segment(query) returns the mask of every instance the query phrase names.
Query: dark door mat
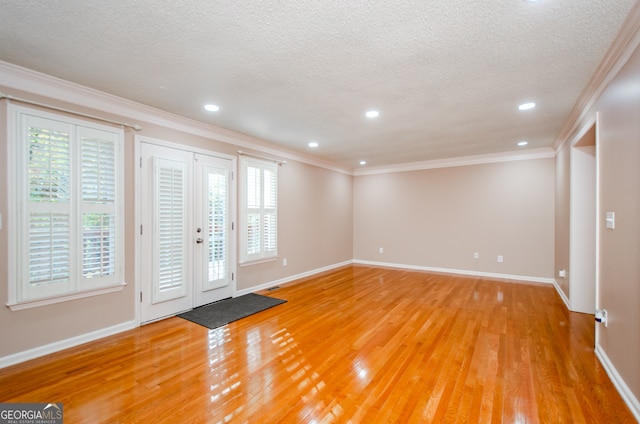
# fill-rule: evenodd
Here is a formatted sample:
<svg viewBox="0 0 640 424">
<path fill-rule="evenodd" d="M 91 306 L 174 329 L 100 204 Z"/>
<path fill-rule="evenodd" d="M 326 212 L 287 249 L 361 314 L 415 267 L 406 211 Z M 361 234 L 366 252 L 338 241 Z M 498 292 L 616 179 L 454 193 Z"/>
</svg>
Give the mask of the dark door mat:
<svg viewBox="0 0 640 424">
<path fill-rule="evenodd" d="M 193 322 L 206 327 L 210 329 L 214 329 L 235 321 L 286 302 L 286 300 L 284 300 L 251 293 L 234 298 L 230 298 L 196 308 L 190 311 L 177 315 L 179 317 Z"/>
</svg>

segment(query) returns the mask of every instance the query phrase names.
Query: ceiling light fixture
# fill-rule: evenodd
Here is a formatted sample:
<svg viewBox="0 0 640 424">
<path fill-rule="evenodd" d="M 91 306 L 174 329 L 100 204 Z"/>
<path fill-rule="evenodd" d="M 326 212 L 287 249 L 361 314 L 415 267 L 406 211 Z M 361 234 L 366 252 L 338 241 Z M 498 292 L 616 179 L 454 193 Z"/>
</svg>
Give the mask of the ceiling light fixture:
<svg viewBox="0 0 640 424">
<path fill-rule="evenodd" d="M 367 162 L 364 160 L 362 160 L 358 163 L 361 165 L 366 165 Z"/>
<path fill-rule="evenodd" d="M 216 112 L 220 110 L 219 106 L 212 104 L 208 104 L 204 106 L 205 110 L 213 112 Z"/>
<path fill-rule="evenodd" d="M 533 102 L 527 102 L 529 103 L 524 103 L 520 105 L 518 107 L 520 111 L 529 110 L 535 108 L 536 104 Z"/>
<path fill-rule="evenodd" d="M 377 118 L 379 115 L 379 111 L 375 110 L 369 110 L 371 111 L 367 111 L 365 115 L 366 115 L 367 118 Z"/>
<path fill-rule="evenodd" d="M 319 144 L 317 142 L 313 141 L 312 141 L 308 143 L 308 146 L 311 148 L 317 148 Z"/>
<path fill-rule="evenodd" d="M 525 146 L 529 143 L 527 141 L 523 140 L 521 141 L 520 141 L 516 144 L 519 146 Z"/>
</svg>

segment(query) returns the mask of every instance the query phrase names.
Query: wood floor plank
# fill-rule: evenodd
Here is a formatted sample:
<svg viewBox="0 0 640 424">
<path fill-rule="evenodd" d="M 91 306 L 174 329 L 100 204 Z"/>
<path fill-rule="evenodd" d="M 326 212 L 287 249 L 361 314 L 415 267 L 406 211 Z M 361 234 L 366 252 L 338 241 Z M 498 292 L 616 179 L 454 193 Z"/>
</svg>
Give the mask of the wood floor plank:
<svg viewBox="0 0 640 424">
<path fill-rule="evenodd" d="M 283 304 L 212 331 L 176 317 L 0 370 L 0 402 L 63 402 L 66 423 L 230 423 L 515 423 L 631 423 L 636 422 L 594 355 L 593 316 L 568 312 L 552 286 L 353 265 L 299 280 L 264 294 L 288 300 Z"/>
</svg>

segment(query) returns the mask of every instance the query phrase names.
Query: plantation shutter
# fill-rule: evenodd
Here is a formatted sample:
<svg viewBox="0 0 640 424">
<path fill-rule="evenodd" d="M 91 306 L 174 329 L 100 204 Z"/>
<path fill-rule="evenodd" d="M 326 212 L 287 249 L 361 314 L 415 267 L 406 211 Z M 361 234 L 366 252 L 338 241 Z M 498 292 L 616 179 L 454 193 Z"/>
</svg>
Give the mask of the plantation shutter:
<svg viewBox="0 0 640 424">
<path fill-rule="evenodd" d="M 84 121 L 20 107 L 13 107 L 16 125 L 10 138 L 13 142 L 9 150 L 13 163 L 11 176 L 15 182 L 15 226 L 10 229 L 10 238 L 16 246 L 11 265 L 15 270 L 13 285 L 9 291 L 9 306 L 104 288 L 121 284 L 121 224 L 117 212 L 121 204 L 119 168 L 122 131 L 98 125 L 92 127 L 83 125 Z"/>
<path fill-rule="evenodd" d="M 265 256 L 275 256 L 277 247 L 277 216 L 276 209 L 277 195 L 276 197 L 277 185 L 276 172 L 277 168 L 274 166 L 263 169 L 264 181 L 263 191 L 264 195 L 263 212 L 263 235 L 264 239 L 263 250 Z"/>
<path fill-rule="evenodd" d="M 154 287 L 152 304 L 185 296 L 187 292 L 186 281 L 187 241 L 187 183 L 186 178 L 187 164 L 181 161 L 159 158 L 155 157 L 154 162 L 154 199 L 153 209 L 154 242 L 153 275 Z"/>
<path fill-rule="evenodd" d="M 241 248 L 241 262 L 249 262 L 277 257 L 277 167 L 274 163 L 244 158 L 242 162 L 243 181 L 242 186 L 242 204 L 241 223 L 242 227 Z"/>
<path fill-rule="evenodd" d="M 37 296 L 46 297 L 70 291 L 73 266 L 72 243 L 73 238 L 72 225 L 72 169 L 71 140 L 73 127 L 63 122 L 27 115 L 23 127 L 26 131 L 26 140 L 29 148 L 25 149 L 26 163 L 26 174 L 28 189 L 24 191 L 25 216 L 24 237 L 27 241 L 23 244 L 24 248 L 21 278 L 24 283 L 20 285 L 19 299 L 27 299 Z"/>
<path fill-rule="evenodd" d="M 122 219 L 119 212 L 122 206 L 122 149 L 122 130 L 27 108 L 10 106 L 9 110 L 15 118 L 15 129 L 10 126 L 10 135 L 16 139 L 9 147 L 11 164 L 10 173 L 13 189 L 14 207 L 11 211 L 15 224 L 9 231 L 15 243 L 10 256 L 10 273 L 12 282 L 9 288 L 9 307 L 21 304 L 37 305 L 36 301 L 55 302 L 54 298 L 87 293 L 122 285 Z"/>
<path fill-rule="evenodd" d="M 79 136 L 81 143 L 81 193 L 82 233 L 81 237 L 82 255 L 82 277 L 92 283 L 101 280 L 100 285 L 105 284 L 105 280 L 109 282 L 115 282 L 116 272 L 116 241 L 117 199 L 116 195 L 117 179 L 116 159 L 117 155 L 116 145 L 117 141 L 115 134 L 88 128 L 79 128 Z"/>
<path fill-rule="evenodd" d="M 227 283 L 228 279 L 228 219 L 227 212 L 229 208 L 228 177 L 228 173 L 224 168 L 205 167 L 205 171 L 207 188 L 207 210 L 206 214 L 208 223 L 208 230 L 207 234 L 208 246 L 208 259 L 207 276 L 204 287 L 206 290 L 218 287 L 221 283 Z"/>
<path fill-rule="evenodd" d="M 246 183 L 247 194 L 246 203 L 247 222 L 246 237 L 246 256 L 259 255 L 261 251 L 262 241 L 262 232 L 261 207 L 262 201 L 261 180 L 262 174 L 260 168 L 253 166 L 249 163 L 246 167 L 246 174 L 247 178 Z"/>
</svg>

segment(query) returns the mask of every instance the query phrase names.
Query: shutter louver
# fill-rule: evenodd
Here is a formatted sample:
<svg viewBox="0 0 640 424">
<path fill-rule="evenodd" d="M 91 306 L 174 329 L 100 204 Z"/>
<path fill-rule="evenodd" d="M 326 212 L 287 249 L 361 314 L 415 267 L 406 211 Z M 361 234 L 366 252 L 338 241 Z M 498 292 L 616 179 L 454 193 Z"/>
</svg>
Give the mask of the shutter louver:
<svg viewBox="0 0 640 424">
<path fill-rule="evenodd" d="M 255 209 L 260 208 L 262 203 L 261 198 L 261 169 L 254 167 L 249 166 L 246 171 L 247 175 L 247 209 Z"/>
<path fill-rule="evenodd" d="M 116 188 L 115 147 L 114 143 L 108 140 L 102 140 L 98 138 L 83 137 L 82 144 L 82 194 L 83 202 L 94 203 L 114 203 L 116 198 Z"/>
<path fill-rule="evenodd" d="M 249 213 L 247 217 L 247 252 L 249 255 L 258 254 L 261 252 L 261 240 L 262 230 L 261 213 Z"/>
<path fill-rule="evenodd" d="M 228 197 L 227 188 L 227 180 L 226 175 L 212 170 L 207 175 L 208 215 L 209 234 L 208 235 L 209 244 L 208 249 L 209 254 L 208 261 L 208 282 L 225 279 L 227 275 L 227 241 L 228 237 L 227 232 L 227 201 Z"/>
<path fill-rule="evenodd" d="M 29 248 L 29 285 L 39 285 L 69 281 L 70 277 L 70 227 L 69 216 L 65 214 L 41 213 L 32 213 L 30 217 L 28 250 Z"/>
<path fill-rule="evenodd" d="M 68 202 L 70 198 L 71 170 L 70 159 L 69 133 L 46 128 L 29 127 L 29 178 L 30 202 Z"/>
<path fill-rule="evenodd" d="M 186 242 L 186 165 L 182 162 L 158 158 L 154 158 L 155 163 L 154 170 L 155 197 L 154 201 L 155 221 L 155 249 L 154 270 L 156 283 L 153 301 L 157 302 L 181 296 L 186 292 L 185 280 Z"/>
<path fill-rule="evenodd" d="M 115 255 L 116 237 L 115 220 L 111 214 L 93 214 L 83 214 L 83 232 L 82 236 L 83 254 L 83 262 L 82 267 L 83 277 L 87 278 L 102 277 L 113 275 L 115 272 Z"/>
</svg>

